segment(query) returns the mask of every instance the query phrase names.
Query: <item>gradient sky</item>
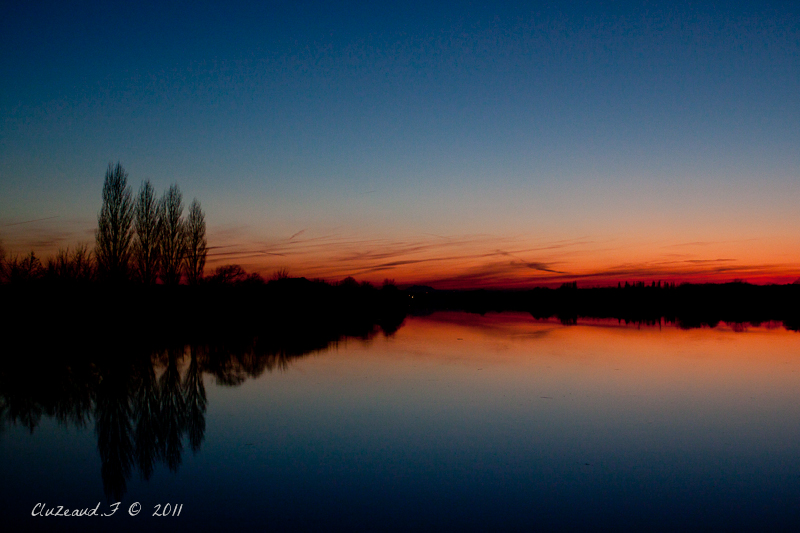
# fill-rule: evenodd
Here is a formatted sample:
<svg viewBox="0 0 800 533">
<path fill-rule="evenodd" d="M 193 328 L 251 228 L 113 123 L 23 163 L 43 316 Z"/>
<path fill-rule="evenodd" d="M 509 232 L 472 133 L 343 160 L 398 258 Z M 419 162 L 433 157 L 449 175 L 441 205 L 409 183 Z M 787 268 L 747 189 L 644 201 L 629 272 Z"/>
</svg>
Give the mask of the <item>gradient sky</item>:
<svg viewBox="0 0 800 533">
<path fill-rule="evenodd" d="M 177 181 L 188 203 L 197 196 L 206 212 L 211 250 L 209 268 L 233 262 L 266 275 L 283 266 L 296 276 L 424 283 L 440 287 L 519 286 L 577 280 L 582 286 L 622 280 L 731 280 L 792 282 L 800 276 L 800 5 L 796 2 L 655 3 L 397 3 L 290 2 L 137 4 L 123 7 L 110 2 L 4 3 L 0 9 L 0 238 L 8 252 L 50 254 L 59 247 L 92 241 L 108 161 L 121 161 L 135 190 L 147 178 L 160 190 Z"/>
</svg>

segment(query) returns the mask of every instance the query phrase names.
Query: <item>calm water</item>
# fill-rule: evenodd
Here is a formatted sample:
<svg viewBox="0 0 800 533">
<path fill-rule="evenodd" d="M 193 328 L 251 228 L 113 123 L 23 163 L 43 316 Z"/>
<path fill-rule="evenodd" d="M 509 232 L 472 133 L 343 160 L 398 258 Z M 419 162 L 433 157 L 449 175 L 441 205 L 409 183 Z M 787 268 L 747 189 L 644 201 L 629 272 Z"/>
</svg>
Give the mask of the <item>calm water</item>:
<svg viewBox="0 0 800 533">
<path fill-rule="evenodd" d="M 681 330 L 674 327 L 632 327 L 606 321 L 569 326 L 534 321 L 527 315 L 438 314 L 410 319 L 392 336 L 344 340 L 324 350 L 296 358 L 243 356 L 226 361 L 189 347 L 153 355 L 149 372 L 140 366 L 69 368 L 67 376 L 49 376 L 43 390 L 55 392 L 29 396 L 5 374 L 0 439 L 0 513 L 8 529 L 191 530 L 241 528 L 295 531 L 300 530 L 534 529 L 539 530 L 797 530 L 800 526 L 800 333 L 764 327 Z M 34 505 L 95 508 L 107 514 L 113 502 L 122 502 L 113 517 L 31 517 Z M 151 517 L 156 504 L 183 504 L 179 517 Z M 127 513 L 136 501 L 143 507 L 138 517 Z"/>
</svg>

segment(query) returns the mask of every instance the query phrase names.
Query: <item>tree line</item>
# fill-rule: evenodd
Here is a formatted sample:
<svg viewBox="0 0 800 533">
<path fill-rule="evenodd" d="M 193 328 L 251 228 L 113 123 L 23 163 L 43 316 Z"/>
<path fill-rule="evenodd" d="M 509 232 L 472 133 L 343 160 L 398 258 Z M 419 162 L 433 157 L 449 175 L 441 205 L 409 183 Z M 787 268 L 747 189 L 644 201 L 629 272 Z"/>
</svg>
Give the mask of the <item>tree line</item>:
<svg viewBox="0 0 800 533">
<path fill-rule="evenodd" d="M 90 250 L 87 245 L 80 245 L 72 249 L 61 249 L 43 265 L 33 251 L 23 257 L 16 256 L 8 258 L 0 245 L 0 281 L 17 282 L 46 278 L 85 281 L 96 280 L 114 282 L 137 281 L 146 285 L 156 284 L 159 280 L 165 285 L 177 285 L 184 280 L 190 284 L 198 284 L 203 278 L 207 249 L 205 217 L 198 199 L 192 201 L 185 217 L 182 195 L 177 184 L 173 184 L 159 198 L 149 180 L 143 181 L 135 197 L 128 183 L 128 174 L 119 162 L 115 165 L 110 163 L 105 175 L 102 193 L 102 206 L 98 216 L 94 249 Z"/>
<path fill-rule="evenodd" d="M 110 163 L 105 176 L 102 196 L 103 202 L 98 218 L 98 226 L 96 231 L 95 255 L 97 262 L 98 276 L 107 280 L 118 281 L 132 278 L 152 286 L 159 278 L 164 284 L 173 285 L 178 284 L 184 276 L 189 284 L 197 284 L 202 278 L 207 253 L 206 230 L 204 215 L 199 202 L 195 198 L 190 205 L 188 215 L 184 219 L 182 195 L 176 183 L 171 185 L 160 198 L 156 198 L 154 188 L 147 179 L 143 182 L 135 199 L 127 182 L 127 174 L 118 162 L 114 167 Z"/>
</svg>

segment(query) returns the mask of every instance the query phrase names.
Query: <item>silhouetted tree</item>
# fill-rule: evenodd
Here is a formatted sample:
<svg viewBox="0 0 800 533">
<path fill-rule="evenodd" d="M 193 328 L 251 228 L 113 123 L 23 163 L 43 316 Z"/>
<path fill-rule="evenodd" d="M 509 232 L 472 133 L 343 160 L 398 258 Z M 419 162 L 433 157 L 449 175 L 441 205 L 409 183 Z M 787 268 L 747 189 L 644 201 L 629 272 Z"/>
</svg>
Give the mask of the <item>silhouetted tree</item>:
<svg viewBox="0 0 800 533">
<path fill-rule="evenodd" d="M 359 287 L 359 283 L 351 276 L 349 276 L 339 282 L 339 286 L 349 290 L 354 290 Z"/>
<path fill-rule="evenodd" d="M 271 281 L 278 281 L 282 280 L 289 279 L 289 273 L 287 268 L 283 267 L 275 271 L 270 278 Z"/>
<path fill-rule="evenodd" d="M 10 259 L 6 266 L 6 274 L 9 282 L 14 283 L 33 281 L 40 278 L 45 272 L 40 260 L 36 257 L 35 253 L 32 251 L 21 259 L 15 256 Z"/>
<path fill-rule="evenodd" d="M 165 193 L 160 203 L 159 228 L 160 234 L 161 274 L 164 284 L 174 285 L 179 284 L 186 251 L 186 238 L 185 223 L 182 216 L 183 209 L 182 196 L 177 184 L 173 184 Z"/>
<path fill-rule="evenodd" d="M 132 222 L 133 218 L 133 205 L 131 191 L 127 184 L 127 174 L 119 162 L 114 166 L 109 164 L 105 177 L 102 196 L 103 204 L 98 217 L 98 227 L 96 231 L 96 240 L 95 253 L 100 274 L 108 279 L 121 280 L 127 278 L 131 252 L 131 243 L 133 236 Z"/>
<path fill-rule="evenodd" d="M 206 231 L 204 216 L 203 212 L 198 201 L 194 199 L 189 208 L 188 219 L 186 225 L 186 238 L 187 242 L 186 267 L 187 279 L 190 284 L 196 284 L 202 279 L 203 271 L 206 259 L 207 248 L 205 235 Z"/>
<path fill-rule="evenodd" d="M 247 273 L 240 265 L 225 265 L 216 268 L 214 272 L 209 279 L 209 282 L 213 283 L 232 284 L 244 282 L 248 277 Z"/>
<path fill-rule="evenodd" d="M 265 282 L 263 277 L 259 273 L 253 272 L 248 275 L 243 281 L 244 284 L 249 285 L 263 285 Z"/>
<path fill-rule="evenodd" d="M 1 241 L 0 242 L 0 284 L 6 280 L 6 252 Z"/>
<path fill-rule="evenodd" d="M 79 245 L 71 252 L 69 248 L 63 249 L 59 249 L 55 257 L 48 260 L 47 265 L 47 273 L 48 277 L 65 281 L 89 281 L 93 279 L 95 274 L 95 265 L 91 253 L 86 245 Z"/>
<path fill-rule="evenodd" d="M 135 237 L 133 243 L 133 253 L 138 277 L 144 284 L 151 285 L 155 283 L 158 275 L 159 261 L 159 208 L 154 189 L 150 182 L 146 180 L 142 183 L 136 199 L 134 211 L 134 219 Z"/>
</svg>

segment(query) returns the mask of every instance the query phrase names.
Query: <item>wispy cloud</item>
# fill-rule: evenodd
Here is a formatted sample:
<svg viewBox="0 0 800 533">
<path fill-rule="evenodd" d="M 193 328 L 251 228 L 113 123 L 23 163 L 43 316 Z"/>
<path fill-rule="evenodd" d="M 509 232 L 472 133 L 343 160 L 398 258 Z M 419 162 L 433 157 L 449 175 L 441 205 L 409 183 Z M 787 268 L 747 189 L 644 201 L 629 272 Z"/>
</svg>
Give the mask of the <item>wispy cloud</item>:
<svg viewBox="0 0 800 533">
<path fill-rule="evenodd" d="M 423 283 L 443 288 L 472 287 L 515 287 L 535 285 L 555 285 L 568 281 L 583 281 L 588 284 L 614 283 L 618 280 L 668 280 L 766 277 L 772 275 L 791 276 L 798 271 L 796 265 L 746 263 L 731 256 L 704 257 L 702 251 L 680 253 L 668 252 L 658 255 L 652 260 L 613 263 L 613 258 L 630 255 L 632 246 L 586 237 L 549 241 L 481 234 L 459 235 L 423 234 L 402 239 L 376 238 L 360 238 L 338 230 L 315 235 L 305 229 L 286 238 L 263 242 L 245 242 L 210 255 L 210 264 L 237 263 L 265 274 L 285 266 L 294 274 L 312 278 L 339 279 L 350 276 L 377 281 L 382 277 L 394 278 L 401 283 Z M 710 245 L 719 243 L 699 242 L 679 245 Z"/>
<path fill-rule="evenodd" d="M 23 254 L 33 251 L 40 256 L 46 256 L 54 254 L 59 248 L 64 248 L 82 243 L 92 242 L 94 238 L 94 220 L 67 218 L 58 215 L 22 221 L 0 221 L 0 236 L 8 252 L 12 254 Z"/>
<path fill-rule="evenodd" d="M 422 234 L 415 238 L 398 239 L 378 238 L 359 238 L 336 232 L 322 235 L 310 235 L 305 229 L 286 238 L 265 242 L 241 243 L 209 254 L 210 263 L 240 262 L 265 271 L 283 266 L 293 269 L 295 274 L 309 277 L 340 278 L 350 275 L 361 276 L 392 273 L 403 279 L 427 279 L 436 277 L 443 272 L 452 272 L 465 268 L 474 268 L 484 263 L 501 262 L 516 271 L 532 271 L 547 274 L 567 274 L 565 270 L 556 267 L 557 262 L 544 257 L 553 256 L 553 252 L 587 244 L 585 240 L 542 243 L 536 246 L 513 239 L 484 234 L 449 236 Z M 226 237 L 234 238 L 230 231 Z"/>
<path fill-rule="evenodd" d="M 499 255 L 510 257 L 518 261 L 523 265 L 530 269 L 558 274 L 567 274 L 567 272 L 555 270 L 549 264 L 540 262 L 530 262 L 520 258 L 515 254 L 509 252 L 497 250 L 499 251 L 495 252 Z"/>
<path fill-rule="evenodd" d="M 780 279 L 791 281 L 800 276 L 800 265 L 788 263 L 772 263 L 738 259 L 731 252 L 748 247 L 710 241 L 697 241 L 661 246 L 645 246 L 586 236 L 557 240 L 533 239 L 522 236 L 500 236 L 484 233 L 459 235 L 419 234 L 393 239 L 385 237 L 365 238 L 336 227 L 324 233 L 305 228 L 280 238 L 253 239 L 254 228 L 242 225 L 210 229 L 207 267 L 211 269 L 224 264 L 238 264 L 249 270 L 268 275 L 280 268 L 287 268 L 292 275 L 335 280 L 350 276 L 378 282 L 386 276 L 404 284 L 422 283 L 444 288 L 487 287 L 519 287 L 535 285 L 556 285 L 569 281 L 580 281 L 589 285 L 599 285 L 628 280 L 673 280 Z M 52 254 L 60 247 L 93 241 L 95 220 L 67 220 L 48 217 L 27 221 L 6 221 L 0 236 L 8 253 L 15 254 L 34 250 L 40 255 Z M 638 261 L 619 261 L 627 257 L 643 257 Z"/>
<path fill-rule="evenodd" d="M 8 227 L 21 225 L 44 221 L 51 220 L 59 218 L 59 216 L 55 215 L 57 216 L 53 216 L 23 221 L 17 222 L 7 223 L 0 225 L 0 227 Z"/>
<path fill-rule="evenodd" d="M 663 248 L 677 248 L 706 247 L 724 244 L 750 242 L 758 240 L 754 238 L 748 239 L 737 239 L 731 240 L 709 241 L 695 241 L 676 243 L 660 246 Z"/>
</svg>

